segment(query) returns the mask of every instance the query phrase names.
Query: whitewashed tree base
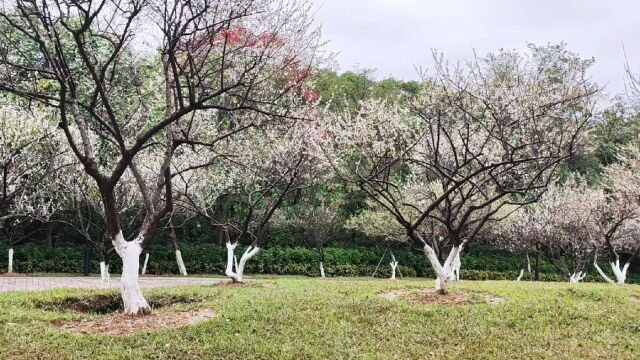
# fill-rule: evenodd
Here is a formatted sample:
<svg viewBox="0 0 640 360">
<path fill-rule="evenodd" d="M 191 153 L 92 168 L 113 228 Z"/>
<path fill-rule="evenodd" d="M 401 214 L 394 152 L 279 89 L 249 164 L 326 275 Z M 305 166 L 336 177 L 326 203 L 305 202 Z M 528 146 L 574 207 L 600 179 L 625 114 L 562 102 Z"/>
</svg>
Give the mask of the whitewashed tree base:
<svg viewBox="0 0 640 360">
<path fill-rule="evenodd" d="M 319 269 L 320 267 L 320 274 L 321 278 L 325 278 L 325 270 L 323 264 L 323 262 L 320 262 Z"/>
<path fill-rule="evenodd" d="M 603 279 L 607 282 L 613 284 L 625 284 L 627 275 L 627 272 L 630 265 L 630 261 L 621 267 L 619 259 L 615 261 L 610 262 L 611 269 L 615 277 L 615 281 L 606 275 L 602 269 L 599 266 L 597 262 L 597 255 L 594 258 L 594 266 Z"/>
<path fill-rule="evenodd" d="M 8 264 L 7 273 L 9 274 L 13 273 L 13 263 L 14 249 L 12 248 L 11 247 L 8 251 Z"/>
<path fill-rule="evenodd" d="M 110 283 L 110 279 L 109 266 L 105 264 L 107 263 L 105 261 L 101 261 L 100 264 L 100 270 L 101 280 L 104 286 L 104 284 L 106 284 Z"/>
<path fill-rule="evenodd" d="M 437 293 L 443 295 L 448 294 L 450 282 L 459 279 L 459 275 L 457 275 L 456 272 L 459 274 L 459 264 L 455 264 L 458 266 L 457 270 L 454 269 L 454 265 L 456 257 L 459 262 L 460 251 L 463 249 L 464 245 L 451 247 L 452 248 L 447 258 L 443 264 L 441 264 L 435 252 L 432 247 L 425 243 L 424 250 L 423 248 L 425 254 L 436 274 L 435 287 Z"/>
<path fill-rule="evenodd" d="M 398 266 L 398 262 L 394 260 L 395 261 L 390 262 L 391 270 L 391 275 L 390 280 L 396 280 L 396 270 Z"/>
<path fill-rule="evenodd" d="M 239 264 L 235 255 L 234 256 L 234 251 L 238 244 L 237 242 L 233 244 L 227 241 L 226 245 L 227 249 L 227 264 L 225 272 L 225 275 L 232 279 L 233 283 L 243 283 L 243 275 L 244 269 L 246 262 L 259 252 L 260 247 L 249 245 L 241 257 Z"/>
<path fill-rule="evenodd" d="M 128 315 L 146 315 L 151 313 L 151 308 L 143 295 L 139 283 L 139 267 L 140 256 L 142 252 L 141 239 L 137 238 L 131 241 L 125 241 L 121 231 L 119 232 L 114 240 L 114 246 L 123 263 L 121 282 L 121 293 L 124 305 L 124 313 Z"/>
<path fill-rule="evenodd" d="M 586 277 L 586 273 L 580 271 L 570 275 L 569 282 L 574 284 L 577 283 L 578 283 Z"/>
<path fill-rule="evenodd" d="M 184 276 L 186 276 L 188 275 L 180 250 L 176 250 L 175 252 L 176 260 L 180 274 Z"/>
<path fill-rule="evenodd" d="M 146 271 L 149 259 L 150 256 L 148 252 L 145 254 L 145 258 L 142 269 L 141 274 L 144 275 L 146 274 Z"/>
<path fill-rule="evenodd" d="M 457 251 L 452 264 L 452 269 L 454 273 L 454 281 L 459 281 L 460 279 L 460 273 L 461 263 L 460 254 L 463 250 L 463 246 L 461 246 L 458 251 Z"/>
<path fill-rule="evenodd" d="M 391 268 L 391 275 L 390 280 L 396 280 L 396 272 L 398 265 L 399 264 L 394 255 L 392 251 L 390 252 L 391 260 L 390 264 Z"/>
</svg>

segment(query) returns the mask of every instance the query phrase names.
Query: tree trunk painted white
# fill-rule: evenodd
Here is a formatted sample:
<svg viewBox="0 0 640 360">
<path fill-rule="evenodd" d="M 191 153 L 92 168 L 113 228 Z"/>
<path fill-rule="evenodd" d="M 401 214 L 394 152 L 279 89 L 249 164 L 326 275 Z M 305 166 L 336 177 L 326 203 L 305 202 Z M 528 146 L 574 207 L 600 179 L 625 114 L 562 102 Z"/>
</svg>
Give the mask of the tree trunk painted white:
<svg viewBox="0 0 640 360">
<path fill-rule="evenodd" d="M 396 280 L 396 271 L 398 264 L 398 262 L 396 261 L 392 261 L 391 263 L 390 261 L 391 271 L 391 275 L 390 280 Z"/>
<path fill-rule="evenodd" d="M 390 264 L 391 268 L 391 275 L 390 280 L 396 280 L 396 270 L 399 264 L 394 255 L 393 252 L 390 252 L 391 260 Z"/>
<path fill-rule="evenodd" d="M 143 295 L 139 285 L 139 259 L 142 252 L 141 239 L 137 238 L 132 241 L 125 241 L 121 231 L 119 232 L 114 240 L 114 246 L 123 263 L 121 281 L 121 291 L 124 307 L 124 313 L 127 315 L 146 315 L 151 313 L 151 309 Z"/>
<path fill-rule="evenodd" d="M 450 283 L 453 279 L 454 278 L 441 277 L 437 277 L 435 281 L 435 284 L 436 292 L 441 295 L 447 295 L 449 292 L 449 287 Z"/>
<path fill-rule="evenodd" d="M 526 254 L 526 268 L 528 273 L 531 274 L 531 267 L 530 258 L 528 254 Z M 521 281 L 522 278 L 524 274 L 525 268 L 521 269 L 516 281 Z"/>
<path fill-rule="evenodd" d="M 617 284 L 624 284 L 626 280 L 627 272 L 631 262 L 627 262 L 621 269 L 619 259 L 618 259 L 614 262 L 610 262 L 610 265 L 615 276 L 617 281 L 616 280 Z"/>
<path fill-rule="evenodd" d="M 435 252 L 431 246 L 425 244 L 424 249 L 423 249 L 426 256 L 433 268 L 436 274 L 435 287 L 438 294 L 446 295 L 448 292 L 450 281 L 454 281 L 456 278 L 452 264 L 455 258 L 459 255 L 460 247 L 454 246 L 451 250 L 444 264 L 441 264 Z"/>
<path fill-rule="evenodd" d="M 621 269 L 619 259 L 615 261 L 610 262 L 611 268 L 616 279 L 615 281 L 608 277 L 604 272 L 599 266 L 597 262 L 597 255 L 594 259 L 594 266 L 598 272 L 605 281 L 609 283 L 616 284 L 625 284 L 626 280 L 627 273 L 630 263 L 631 262 L 627 262 Z"/>
<path fill-rule="evenodd" d="M 321 278 L 325 278 L 325 270 L 323 264 L 323 262 L 321 261 L 319 266 L 320 268 L 320 274 Z"/>
<path fill-rule="evenodd" d="M 101 279 L 103 284 L 106 284 L 110 282 L 110 277 L 109 268 L 105 261 L 101 261 L 100 264 L 100 271 Z"/>
<path fill-rule="evenodd" d="M 8 264 L 7 273 L 9 274 L 13 273 L 13 261 L 14 249 L 12 248 L 11 247 L 8 251 Z"/>
<path fill-rule="evenodd" d="M 606 282 L 611 283 L 616 283 L 610 278 L 609 278 L 599 266 L 597 263 L 597 261 L 594 261 L 594 267 L 595 267 L 597 271 Z"/>
<path fill-rule="evenodd" d="M 144 275 L 146 274 L 146 271 L 149 259 L 150 256 L 148 252 L 145 254 L 145 258 L 142 269 L 141 274 Z"/>
<path fill-rule="evenodd" d="M 260 248 L 256 246 L 251 245 L 247 247 L 240 260 L 238 263 L 236 256 L 234 255 L 234 251 L 238 244 L 237 242 L 233 244 L 227 241 L 226 245 L 227 249 L 227 264 L 226 268 L 225 273 L 235 283 L 242 283 L 243 279 L 243 275 L 244 269 L 246 262 L 259 252 Z"/>
<path fill-rule="evenodd" d="M 460 271 L 461 263 L 460 254 L 464 248 L 464 244 L 463 246 L 462 244 L 456 253 L 455 257 L 453 258 L 452 269 L 454 273 L 454 281 L 459 281 L 460 279 Z"/>
<path fill-rule="evenodd" d="M 175 251 L 176 259 L 179 271 L 181 275 L 186 276 L 188 275 L 187 272 L 180 250 L 177 250 Z"/>
<path fill-rule="evenodd" d="M 577 273 L 571 274 L 569 279 L 570 283 L 578 283 L 586 277 L 586 273 L 584 272 L 578 271 Z"/>
</svg>

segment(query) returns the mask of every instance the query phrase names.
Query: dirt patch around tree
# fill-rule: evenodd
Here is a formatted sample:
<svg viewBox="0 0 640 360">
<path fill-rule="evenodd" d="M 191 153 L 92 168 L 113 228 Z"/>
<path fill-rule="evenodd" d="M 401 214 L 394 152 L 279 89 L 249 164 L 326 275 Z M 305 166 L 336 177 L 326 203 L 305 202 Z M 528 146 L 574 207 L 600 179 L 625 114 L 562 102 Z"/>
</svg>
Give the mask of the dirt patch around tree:
<svg viewBox="0 0 640 360">
<path fill-rule="evenodd" d="M 57 299 L 36 302 L 35 307 L 42 310 L 53 311 L 66 311 L 96 314 L 109 314 L 116 313 L 122 310 L 124 306 L 121 296 L 116 293 L 111 293 L 107 294 L 97 294 L 65 297 Z M 147 297 L 147 301 L 152 309 L 158 309 L 172 305 L 185 304 L 191 304 L 203 302 L 205 300 L 195 296 L 163 294 L 164 295 L 152 295 Z"/>
<path fill-rule="evenodd" d="M 167 294 L 151 295 L 146 298 L 152 309 L 152 314 L 145 316 L 131 316 L 122 314 L 123 305 L 121 296 L 115 292 L 104 294 L 90 294 L 78 296 L 71 296 L 47 300 L 34 303 L 36 308 L 45 311 L 56 311 L 91 314 L 92 316 L 77 320 L 58 320 L 50 323 L 53 328 L 77 334 L 99 334 L 125 336 L 143 332 L 149 332 L 192 325 L 212 318 L 216 315 L 212 310 L 197 306 L 205 300 L 197 296 Z M 183 306 L 171 308 L 175 305 L 188 305 L 186 310 Z"/>
<path fill-rule="evenodd" d="M 216 286 L 222 287 L 226 287 L 243 288 L 247 288 L 256 287 L 256 284 L 251 282 L 247 282 L 245 281 L 241 283 L 230 281 L 222 282 Z"/>
<path fill-rule="evenodd" d="M 273 289 L 278 288 L 278 284 L 271 282 L 265 282 L 261 281 L 255 282 L 253 280 L 245 281 L 241 283 L 234 282 L 230 280 L 229 281 L 223 282 L 216 286 L 222 287 L 241 288 L 269 288 Z"/>
<path fill-rule="evenodd" d="M 489 294 L 457 292 L 444 295 L 437 294 L 434 290 L 418 289 L 397 289 L 377 294 L 383 298 L 389 300 L 401 300 L 416 304 L 439 305 L 454 305 L 477 304 L 485 303 L 492 305 L 498 305 L 506 303 L 506 299 Z"/>
<path fill-rule="evenodd" d="M 92 318 L 68 321 L 57 321 L 52 324 L 53 328 L 77 334 L 100 334 L 107 335 L 126 336 L 144 332 L 149 332 L 182 327 L 192 325 L 211 319 L 217 315 L 212 310 L 205 308 L 182 311 L 169 311 L 155 310 L 150 315 L 144 316 L 135 316 L 125 315 L 121 313 L 105 315 L 100 315 Z"/>
</svg>

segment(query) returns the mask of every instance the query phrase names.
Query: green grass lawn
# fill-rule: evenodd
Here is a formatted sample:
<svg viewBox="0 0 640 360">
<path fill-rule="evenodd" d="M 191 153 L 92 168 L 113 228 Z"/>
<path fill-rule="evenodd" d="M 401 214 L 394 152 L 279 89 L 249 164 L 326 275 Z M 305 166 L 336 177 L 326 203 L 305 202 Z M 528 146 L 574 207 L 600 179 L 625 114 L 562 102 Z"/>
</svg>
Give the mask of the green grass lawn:
<svg viewBox="0 0 640 360">
<path fill-rule="evenodd" d="M 397 288 L 432 288 L 432 280 L 419 279 L 396 281 L 344 278 L 326 280 L 288 277 L 255 279 L 249 286 L 211 286 L 148 290 L 146 294 L 152 297 L 166 294 L 203 298 L 204 302 L 165 308 L 160 311 L 178 311 L 190 307 L 208 307 L 217 314 L 215 318 L 192 326 L 124 337 L 101 335 L 76 335 L 52 328 L 49 323 L 54 320 L 88 318 L 96 315 L 37 309 L 34 303 L 73 296 L 109 293 L 104 291 L 61 290 L 33 293 L 0 293 L 0 359 L 44 358 L 67 359 L 197 359 L 253 359 L 339 359 L 343 358 L 374 359 L 423 359 L 427 358 L 478 359 L 522 359 L 541 358 L 564 359 L 602 358 L 611 359 L 640 359 L 640 285 L 579 284 L 490 281 L 481 282 L 465 281 L 454 285 L 453 292 L 467 292 L 472 299 L 488 295 L 504 298 L 506 303 L 494 305 L 479 301 L 464 305 L 427 305 L 380 298 L 377 293 Z"/>
</svg>

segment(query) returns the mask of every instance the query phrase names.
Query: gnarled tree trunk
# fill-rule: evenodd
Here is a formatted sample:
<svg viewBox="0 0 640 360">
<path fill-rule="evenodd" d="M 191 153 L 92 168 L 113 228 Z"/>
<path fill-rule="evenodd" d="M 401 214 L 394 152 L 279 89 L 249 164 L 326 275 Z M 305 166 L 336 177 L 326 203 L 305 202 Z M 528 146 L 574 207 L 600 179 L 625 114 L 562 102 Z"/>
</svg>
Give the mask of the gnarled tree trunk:
<svg viewBox="0 0 640 360">
<path fill-rule="evenodd" d="M 125 241 L 121 230 L 114 239 L 114 244 L 116 251 L 121 258 L 123 263 L 121 281 L 121 291 L 124 307 L 124 313 L 128 315 L 145 315 L 150 314 L 151 309 L 143 294 L 139 285 L 139 262 L 142 249 L 141 245 L 142 239 L 138 238 L 131 241 Z"/>
</svg>

